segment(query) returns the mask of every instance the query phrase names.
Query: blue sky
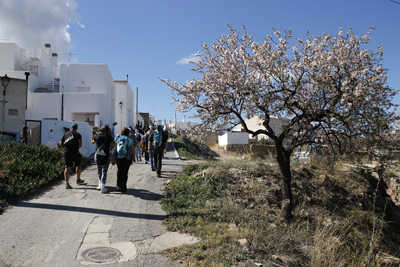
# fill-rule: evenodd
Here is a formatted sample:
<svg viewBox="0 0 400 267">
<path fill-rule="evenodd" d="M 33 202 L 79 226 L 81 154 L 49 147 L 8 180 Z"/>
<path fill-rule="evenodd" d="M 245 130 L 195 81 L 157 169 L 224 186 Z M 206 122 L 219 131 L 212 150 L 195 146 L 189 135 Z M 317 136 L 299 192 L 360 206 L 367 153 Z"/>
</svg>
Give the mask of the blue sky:
<svg viewBox="0 0 400 267">
<path fill-rule="evenodd" d="M 227 24 L 231 24 L 234 28 L 241 29 L 242 23 L 257 42 L 264 38 L 269 34 L 273 34 L 273 28 L 292 29 L 293 37 L 303 39 L 308 29 L 311 36 L 320 35 L 324 33 L 335 34 L 342 28 L 347 31 L 350 25 L 358 36 L 367 32 L 371 26 L 376 26 L 376 30 L 371 33 L 372 43 L 369 47 L 377 51 L 377 44 L 381 44 L 385 52 L 383 66 L 388 69 L 388 85 L 396 89 L 400 89 L 400 5 L 388 0 L 283 0 L 279 1 L 265 0 L 204 0 L 200 1 L 188 0 L 112 0 L 0 0 L 0 41 L 15 42 L 23 48 L 33 45 L 43 47 L 45 43 L 52 43 L 52 52 L 57 52 L 62 63 L 68 62 L 68 53 L 72 51 L 75 55 L 69 60 L 76 63 L 103 63 L 107 64 L 115 80 L 125 80 L 129 74 L 129 82 L 134 92 L 139 88 L 139 112 L 148 112 L 158 119 L 169 121 L 174 118 L 176 105 L 169 105 L 172 99 L 170 89 L 158 80 L 158 76 L 182 83 L 200 76 L 191 70 L 193 66 L 184 62 L 201 49 L 203 43 L 209 44 L 228 32 Z M 185 114 L 177 112 L 177 119 L 181 121 Z M 393 101 L 400 105 L 400 95 Z M 187 119 L 191 114 L 186 114 Z"/>
</svg>

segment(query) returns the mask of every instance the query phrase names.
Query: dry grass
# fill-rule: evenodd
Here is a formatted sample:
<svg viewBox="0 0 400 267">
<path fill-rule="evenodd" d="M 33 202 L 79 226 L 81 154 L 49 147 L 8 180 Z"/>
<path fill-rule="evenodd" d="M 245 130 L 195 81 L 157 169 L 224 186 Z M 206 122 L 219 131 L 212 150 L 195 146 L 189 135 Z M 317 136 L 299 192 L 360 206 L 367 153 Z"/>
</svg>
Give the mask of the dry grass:
<svg viewBox="0 0 400 267">
<path fill-rule="evenodd" d="M 295 200 L 294 219 L 290 224 L 283 221 L 280 215 L 281 201 L 281 176 L 277 165 L 270 161 L 235 161 L 227 163 L 207 163 L 198 168 L 192 166 L 190 172 L 185 172 L 185 179 L 179 177 L 168 186 L 166 199 L 174 204 L 173 191 L 179 187 L 180 202 L 190 198 L 190 188 L 194 183 L 202 189 L 196 193 L 209 196 L 202 203 L 190 204 L 180 203 L 179 208 L 166 209 L 171 215 L 166 222 L 168 229 L 182 231 L 201 237 L 201 243 L 169 250 L 163 253 L 174 259 L 180 259 L 187 266 L 328 266 L 377 266 L 376 255 L 380 250 L 399 257 L 400 234 L 398 224 L 391 222 L 383 207 L 379 207 L 379 195 L 363 175 L 344 168 L 342 162 L 336 166 L 328 166 L 320 162 L 307 167 L 299 165 L 293 167 L 293 182 L 292 186 Z"/>
</svg>

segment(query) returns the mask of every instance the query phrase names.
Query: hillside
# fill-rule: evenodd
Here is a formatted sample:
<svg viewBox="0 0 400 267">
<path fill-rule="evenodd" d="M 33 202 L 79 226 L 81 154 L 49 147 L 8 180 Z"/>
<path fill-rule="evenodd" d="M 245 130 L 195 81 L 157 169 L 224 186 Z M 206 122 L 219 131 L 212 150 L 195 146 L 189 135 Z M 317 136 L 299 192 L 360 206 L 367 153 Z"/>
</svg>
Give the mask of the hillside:
<svg viewBox="0 0 400 267">
<path fill-rule="evenodd" d="M 394 204 L 386 192 L 385 183 L 381 183 L 377 190 L 378 181 L 374 172 L 366 172 L 361 169 L 350 169 L 343 163 L 338 163 L 334 166 L 328 166 L 322 163 L 314 163 L 306 166 L 293 164 L 293 189 L 295 204 L 293 221 L 289 224 L 281 219 L 280 212 L 282 198 L 281 189 L 281 176 L 278 168 L 273 159 L 261 161 L 257 160 L 248 160 L 239 156 L 225 153 L 217 148 L 211 148 L 216 154 L 213 161 L 193 163 L 184 169 L 181 174 L 166 187 L 166 197 L 163 201 L 163 208 L 170 214 L 166 224 L 170 230 L 179 230 L 199 237 L 203 240 L 198 244 L 177 249 L 172 249 L 164 253 L 173 259 L 179 259 L 184 263 L 191 266 L 391 266 L 382 263 L 400 264 L 400 216 L 399 207 Z M 396 173 L 388 172 L 385 179 L 396 179 Z"/>
</svg>

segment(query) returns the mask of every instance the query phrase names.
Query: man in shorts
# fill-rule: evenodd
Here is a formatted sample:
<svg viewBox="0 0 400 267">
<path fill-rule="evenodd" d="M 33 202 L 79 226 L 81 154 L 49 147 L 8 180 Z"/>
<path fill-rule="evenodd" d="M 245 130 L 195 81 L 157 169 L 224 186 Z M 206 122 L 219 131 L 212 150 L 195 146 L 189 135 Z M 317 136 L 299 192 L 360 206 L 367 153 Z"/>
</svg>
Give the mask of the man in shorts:
<svg viewBox="0 0 400 267">
<path fill-rule="evenodd" d="M 84 183 L 84 180 L 80 179 L 81 173 L 81 168 L 82 156 L 79 151 L 82 146 L 82 141 L 81 134 L 77 133 L 78 126 L 76 123 L 72 123 L 70 131 L 64 134 L 64 135 L 59 143 L 60 147 L 64 148 L 64 161 L 65 165 L 64 176 L 66 184 L 66 189 L 70 189 L 72 188 L 69 183 L 70 173 L 73 163 L 75 163 L 76 169 L 77 179 L 76 184 L 80 184 Z"/>
</svg>

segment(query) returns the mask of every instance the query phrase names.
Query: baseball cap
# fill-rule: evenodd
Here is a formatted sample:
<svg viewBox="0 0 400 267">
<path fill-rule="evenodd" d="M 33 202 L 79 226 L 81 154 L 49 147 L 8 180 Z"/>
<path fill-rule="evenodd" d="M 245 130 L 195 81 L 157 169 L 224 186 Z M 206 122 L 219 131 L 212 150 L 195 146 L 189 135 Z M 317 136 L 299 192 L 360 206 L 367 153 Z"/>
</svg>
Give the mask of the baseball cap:
<svg viewBox="0 0 400 267">
<path fill-rule="evenodd" d="M 77 123 L 72 123 L 71 126 L 71 128 L 78 128 L 78 127 Z"/>
</svg>

